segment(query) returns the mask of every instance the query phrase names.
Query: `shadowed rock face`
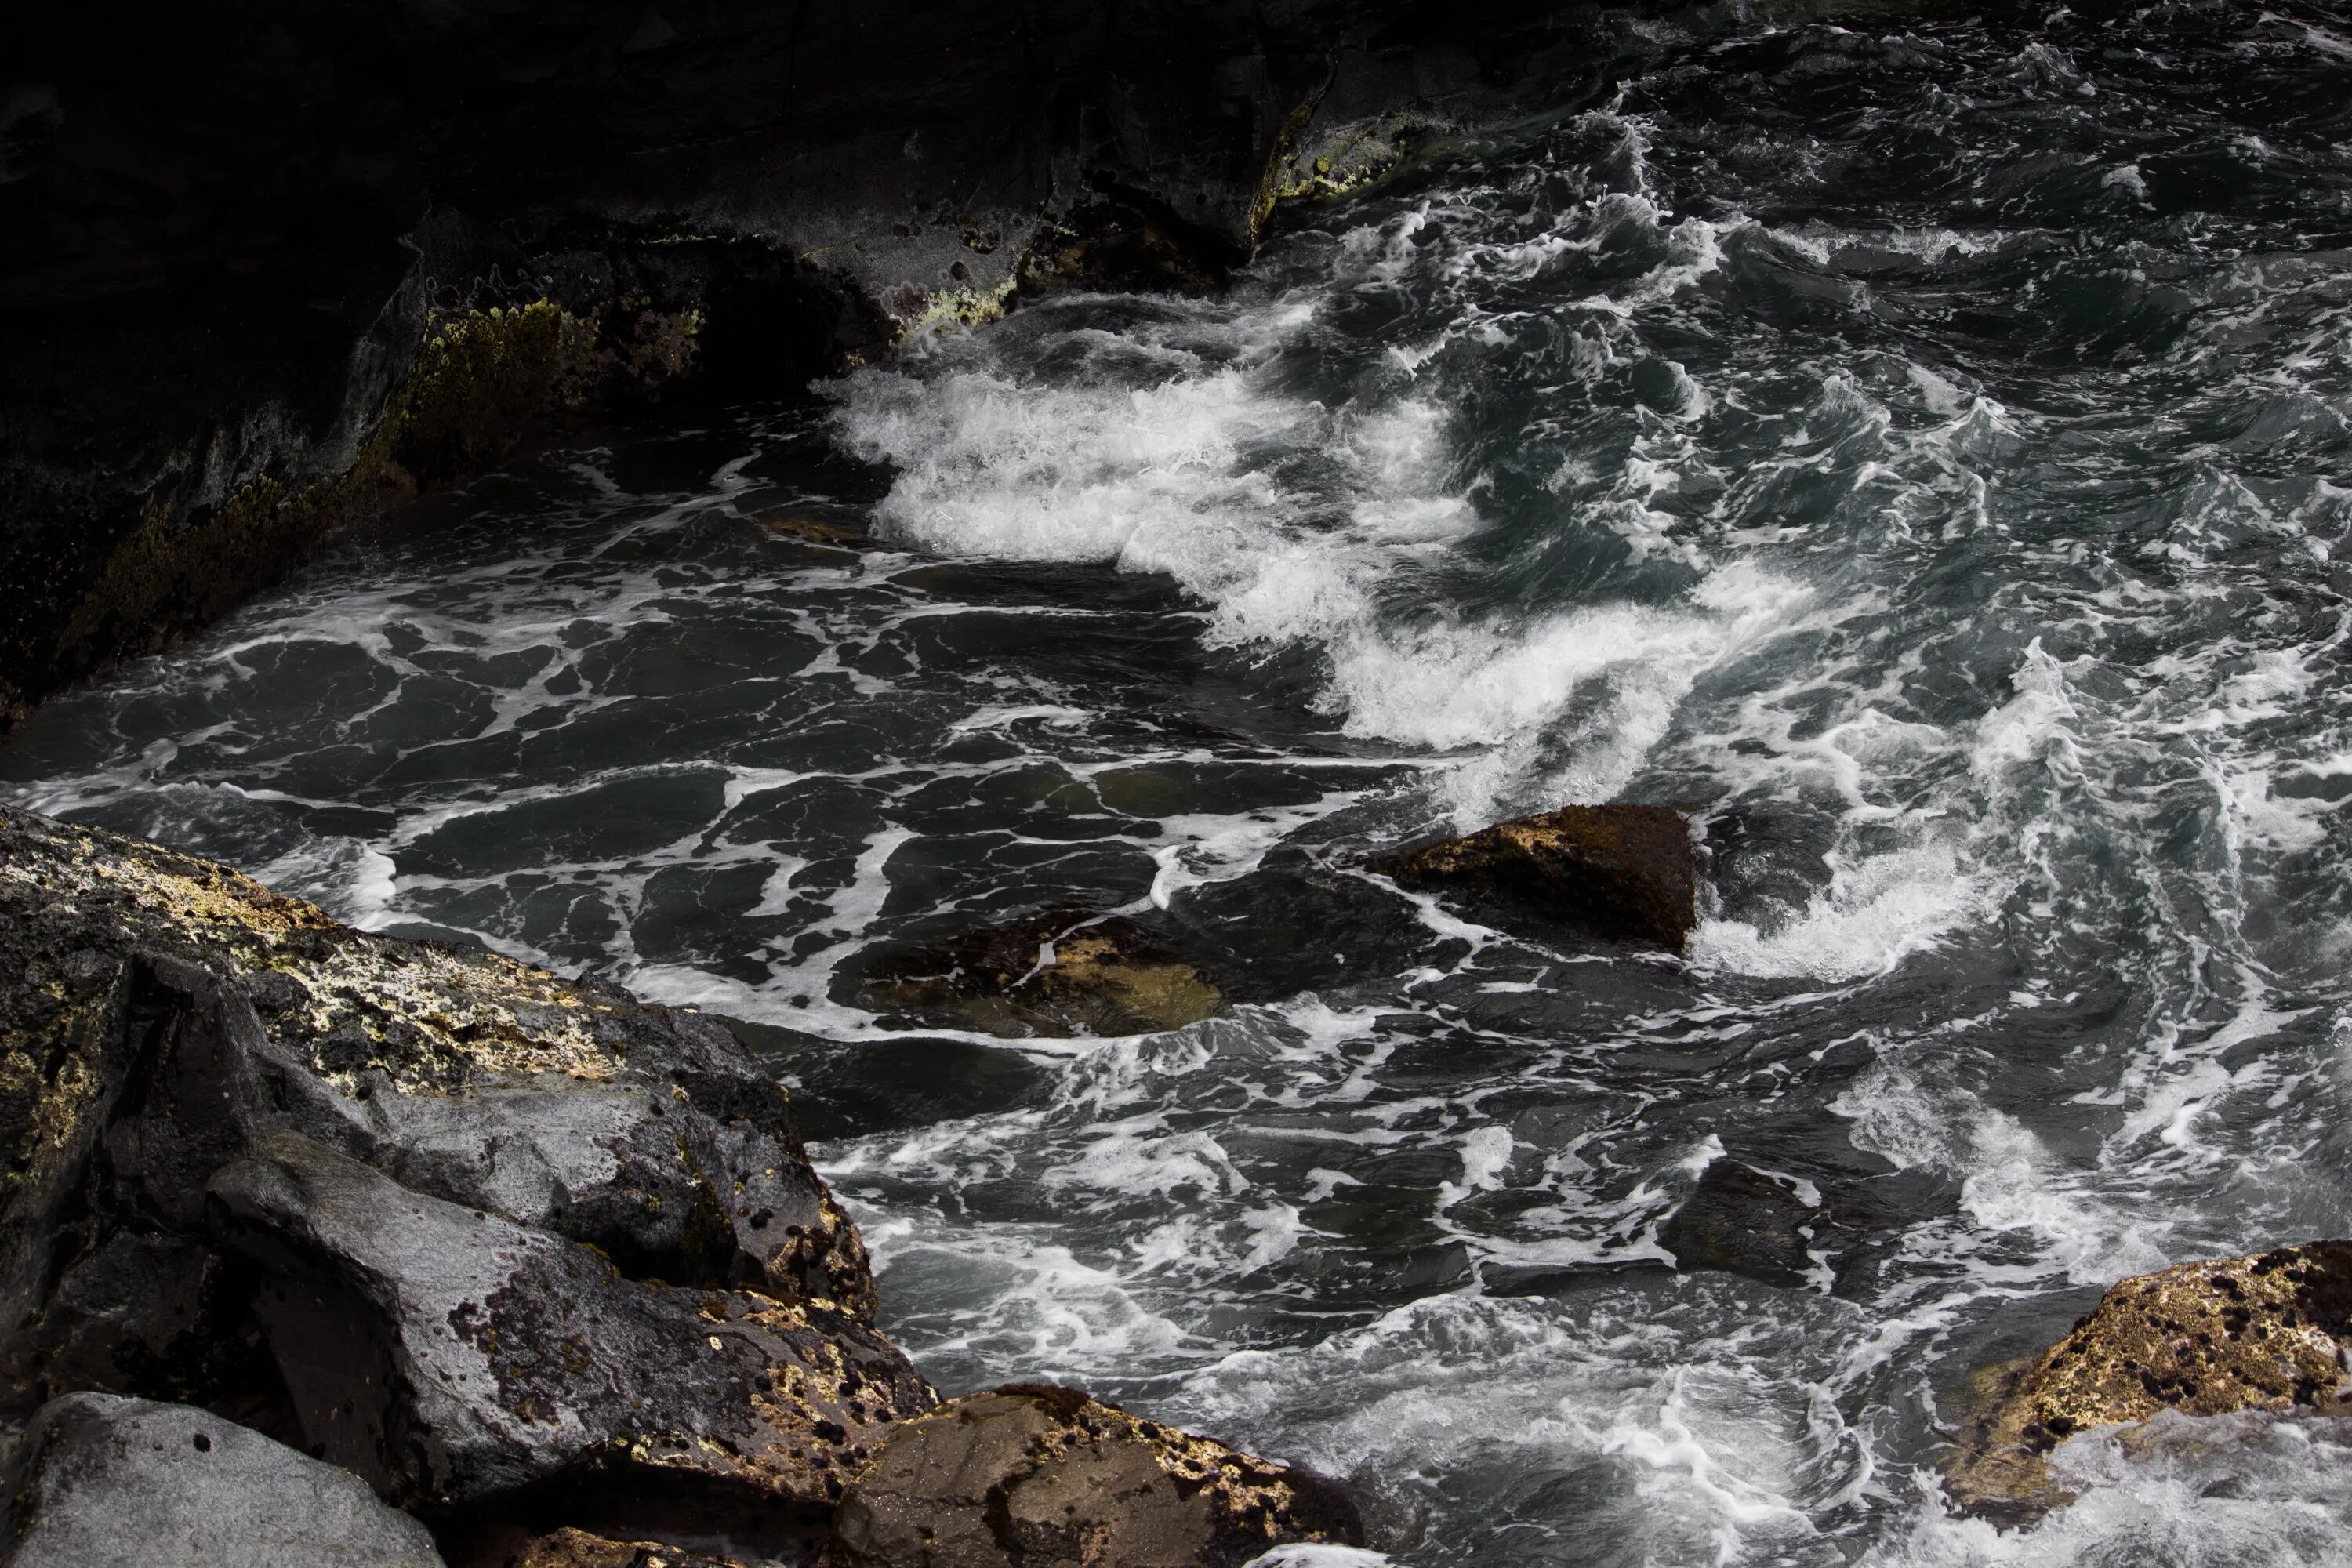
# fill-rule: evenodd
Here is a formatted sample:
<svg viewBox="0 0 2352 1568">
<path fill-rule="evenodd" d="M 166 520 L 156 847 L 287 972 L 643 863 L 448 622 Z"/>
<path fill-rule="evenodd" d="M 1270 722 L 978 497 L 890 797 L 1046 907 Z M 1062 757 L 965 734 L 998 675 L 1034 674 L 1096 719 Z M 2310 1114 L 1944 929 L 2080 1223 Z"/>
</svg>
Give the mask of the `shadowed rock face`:
<svg viewBox="0 0 2352 1568">
<path fill-rule="evenodd" d="M 442 1559 L 424 1525 L 380 1502 L 357 1477 L 206 1412 L 85 1392 L 60 1397 L 35 1414 L 11 1457 L 4 1482 L 11 1504 L 0 1515 L 0 1556 L 17 1568 L 214 1568 L 232 1563 L 302 1564 L 309 1568 L 442 1568 Z"/>
<path fill-rule="evenodd" d="M 2352 1413 L 2346 1387 L 2345 1355 L 2352 1342 L 2352 1240 L 2325 1240 L 2220 1262 L 2194 1263 L 2119 1281 L 2062 1342 L 2036 1360 L 1989 1369 L 1979 1380 L 1984 1408 L 1948 1466 L 1948 1490 L 1960 1503 L 1995 1516 L 2027 1517 L 2072 1500 L 2050 1471 L 2045 1457 L 2064 1438 L 2095 1428 L 2141 1424 L 2168 1410 L 2201 1417 L 2243 1412 L 2339 1415 Z"/>
<path fill-rule="evenodd" d="M 1162 937 L 1130 920 L 1064 908 L 931 946 L 892 953 L 868 968 L 862 988 L 866 1004 L 925 1026 L 963 1027 L 1007 1037 L 1120 1036 L 1175 1028 L 1224 1012 L 1223 994 Z"/>
<path fill-rule="evenodd" d="M 1286 1541 L 1319 1540 L 1360 1545 L 1361 1527 L 1351 1504 L 1328 1482 L 1307 1472 L 1251 1458 L 1208 1439 L 1188 1436 L 1065 1388 L 1016 1386 L 955 1401 L 898 1431 L 842 1503 L 835 1535 L 846 1561 L 868 1568 L 1041 1568 L 1115 1563 L 1136 1568 L 1232 1568 Z"/>
<path fill-rule="evenodd" d="M 1436 890 L 1500 921 L 1680 951 L 1696 924 L 1696 859 L 1688 818 L 1679 810 L 1657 805 L 1577 805 L 1504 823 L 1467 836 L 1415 846 L 1373 858 L 1370 868 L 1404 886 Z"/>
<path fill-rule="evenodd" d="M 805 5 L 709 0 L 449 0 L 449 4 L 157 7 L 102 0 L 13 16 L 0 106 L 0 719 L 117 657 L 169 643 L 288 569 L 334 521 L 478 467 L 566 410 L 668 397 L 683 376 L 723 395 L 772 396 L 888 352 L 909 331 L 999 316 L 1020 292 L 1066 285 L 1211 287 L 1256 244 L 1278 196 L 1316 195 L 1379 171 L 1427 132 L 1568 105 L 1595 89 L 1612 47 L 1599 7 L 1505 0 L 1315 0 L 1273 7 L 1226 0 Z"/>
</svg>

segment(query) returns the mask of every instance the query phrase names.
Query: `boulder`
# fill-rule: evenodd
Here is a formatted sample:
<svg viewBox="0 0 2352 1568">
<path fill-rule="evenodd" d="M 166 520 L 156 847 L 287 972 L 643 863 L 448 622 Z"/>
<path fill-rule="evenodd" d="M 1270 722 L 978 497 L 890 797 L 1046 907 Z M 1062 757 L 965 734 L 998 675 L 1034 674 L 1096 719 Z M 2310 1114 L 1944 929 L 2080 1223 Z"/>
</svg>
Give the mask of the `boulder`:
<svg viewBox="0 0 2352 1568">
<path fill-rule="evenodd" d="M 370 1166 L 289 1131 L 269 1131 L 209 1184 L 214 1229 L 226 1246 L 262 1266 L 258 1311 L 308 1444 L 408 1506 L 445 1513 L 531 1487 L 649 1485 L 666 1477 L 770 1522 L 829 1509 L 897 1420 L 929 1410 L 938 1398 L 901 1353 L 860 1319 L 829 1303 L 626 1280 L 596 1251 L 508 1219 L 413 1192 Z"/>
<path fill-rule="evenodd" d="M 211 862 L 0 807 L 0 1342 L 22 1407 L 128 1358 L 163 1375 L 164 1349 L 198 1320 L 212 1325 L 185 1344 L 215 1360 L 235 1335 L 217 1317 L 236 1275 L 205 1252 L 202 1197 L 208 1177 L 270 1129 L 292 1130 L 373 1166 L 412 1189 L 596 1247 L 625 1273 L 678 1285 L 740 1288 L 870 1315 L 874 1288 L 861 1241 L 804 1157 L 777 1083 L 718 1021 L 473 950 L 369 936 Z M 154 1268 L 160 1289 L 131 1306 L 107 1282 L 126 1268 Z M 165 1379 L 115 1391 L 196 1394 Z"/>
<path fill-rule="evenodd" d="M 1497 921 L 1680 952 L 1696 922 L 1696 865 L 1689 817 L 1675 807 L 1623 805 L 1575 805 L 1497 825 L 1465 837 L 1437 840 L 1374 856 L 1369 868 L 1405 887 L 1433 890 Z"/>
<path fill-rule="evenodd" d="M 881 958 L 866 970 L 862 990 L 866 1004 L 926 1026 L 959 1026 L 1005 1037 L 1121 1036 L 1169 1030 L 1224 1012 L 1225 999 L 1162 935 L 1129 919 L 1076 909 L 1055 909 L 934 945 L 902 949 Z"/>
<path fill-rule="evenodd" d="M 2243 1412 L 2336 1415 L 2352 1414 L 2345 1356 L 2352 1342 L 2352 1240 L 2324 1240 L 2228 1260 L 2188 1264 L 2118 1282 L 2066 1337 L 2038 1358 L 1988 1369 L 1977 1381 L 1979 1408 L 1947 1467 L 1947 1492 L 1965 1508 L 1996 1516 L 2026 1517 L 2072 1500 L 2045 1458 L 2067 1436 L 2102 1427 L 2137 1426 L 2168 1410 L 2201 1417 Z"/>
<path fill-rule="evenodd" d="M 835 1542 L 846 1562 L 868 1568 L 1234 1568 L 1278 1544 L 1303 1542 L 1362 1542 L 1361 1524 L 1352 1505 L 1333 1484 L 1307 1471 L 1249 1458 L 1211 1439 L 1184 1435 L 1064 1387 L 1013 1385 L 957 1400 L 900 1428 L 857 1479 L 835 1519 Z"/>
<path fill-rule="evenodd" d="M 10 1456 L 5 1479 L 7 1507 L 0 1511 L 0 1560 L 15 1568 L 227 1568 L 236 1564 L 300 1564 L 307 1568 L 442 1568 L 432 1536 L 423 1524 L 383 1504 L 358 1478 L 204 1410 L 82 1392 L 55 1399 L 35 1414 Z"/>
</svg>

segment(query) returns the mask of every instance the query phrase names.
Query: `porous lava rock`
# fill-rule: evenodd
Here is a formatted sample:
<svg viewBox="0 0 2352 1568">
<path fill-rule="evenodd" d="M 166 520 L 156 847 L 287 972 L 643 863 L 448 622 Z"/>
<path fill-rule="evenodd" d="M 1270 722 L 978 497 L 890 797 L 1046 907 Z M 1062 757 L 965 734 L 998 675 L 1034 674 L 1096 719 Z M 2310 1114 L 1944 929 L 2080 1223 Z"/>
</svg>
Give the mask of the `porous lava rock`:
<svg viewBox="0 0 2352 1568">
<path fill-rule="evenodd" d="M 202 1500 L 207 1521 L 252 1541 L 196 1557 L 10 1557 L 8 1561 L 343 1562 L 335 1546 L 277 1548 L 280 1499 L 297 1481 L 330 1499 L 383 1499 L 428 1521 L 459 1568 L 517 1563 L 725 1564 L 729 1552 L 802 1563 L 841 1555 L 840 1521 L 873 1533 L 908 1517 L 909 1482 L 882 1462 L 939 1396 L 871 1322 L 875 1289 L 861 1244 L 792 1136 L 782 1092 L 725 1026 L 476 951 L 369 936 L 206 860 L 4 807 L 0 816 L 0 1414 L 31 1422 L 5 1520 L 75 1543 L 89 1441 L 143 1464 L 171 1448 L 171 1421 L 226 1433 L 254 1466 L 128 1481 L 165 1500 L 121 1536 L 167 1525 L 190 1478 L 222 1477 Z M 1351 1535 L 1353 1514 L 1326 1483 L 1053 1390 L 1007 1395 L 1034 1439 L 980 1497 L 1024 1499 L 1005 1527 L 1023 1559 L 1153 1563 L 1166 1541 L 1199 1542 L 1191 1562 L 1237 1563 L 1269 1543 Z M 375 1515 L 333 1501 L 310 1522 L 331 1531 Z M 121 1434 L 125 1409 L 156 1435 L 146 1452 Z M 865 1513 L 838 1511 L 858 1478 L 871 1477 Z M 961 1492 L 923 1505 L 956 1518 Z"/>
<path fill-rule="evenodd" d="M 1361 1544 L 1361 1524 L 1351 1503 L 1334 1485 L 1308 1472 L 1250 1458 L 1213 1440 L 1183 1434 L 1092 1399 L 1077 1389 L 1012 1385 L 952 1402 L 896 1432 L 843 1500 L 834 1529 L 839 1554 L 858 1568 L 1233 1568 L 1279 1544 L 1307 1541 Z"/>
<path fill-rule="evenodd" d="M 1979 1379 L 1981 1408 L 1947 1467 L 1947 1491 L 1965 1507 L 1994 1516 L 2025 1517 L 2072 1500 L 2046 1461 L 2059 1443 L 2079 1432 L 2145 1423 L 2166 1410 L 2203 1417 L 2243 1412 L 2335 1415 L 2352 1414 L 2345 1357 L 2352 1340 L 2352 1240 L 2323 1240 L 2222 1261 L 2192 1263 L 2119 1281 L 2065 1337 L 2037 1359 L 1990 1368 Z"/>
<path fill-rule="evenodd" d="M 903 1354 L 859 1320 L 828 1304 L 628 1280 L 586 1247 L 424 1194 L 295 1133 L 263 1132 L 253 1155 L 217 1173 L 207 1194 L 222 1240 L 264 1266 L 257 1308 L 309 1443 L 405 1504 L 444 1513 L 511 1490 L 631 1469 L 669 1472 L 744 1494 L 740 1506 L 757 1510 L 768 1501 L 827 1510 L 893 1422 L 937 1403 Z"/>
<path fill-rule="evenodd" d="M 1056 909 L 931 945 L 901 949 L 877 961 L 866 973 L 863 991 L 869 1005 L 929 1026 L 961 1026 L 1004 1037 L 1127 1036 L 1176 1028 L 1224 1012 L 1225 997 L 1165 937 L 1130 919 L 1076 909 Z"/>
<path fill-rule="evenodd" d="M 300 1564 L 304 1568 L 442 1568 L 443 1561 L 425 1526 L 381 1502 L 358 1478 L 204 1410 L 79 1392 L 51 1401 L 32 1415 L 0 1476 L 9 1504 L 0 1511 L 0 1559 L 15 1568 L 225 1568 L 230 1564 Z"/>
<path fill-rule="evenodd" d="M 1374 856 L 1370 868 L 1404 886 L 1433 890 L 1496 920 L 1680 952 L 1696 924 L 1696 854 L 1686 813 L 1668 806 L 1580 804 L 1496 825 L 1466 836 L 1436 840 Z"/>
<path fill-rule="evenodd" d="M 874 1289 L 861 1241 L 808 1163 L 790 1127 L 783 1093 L 719 1023 L 477 951 L 369 936 L 213 863 L 101 832 L 0 810 L 0 1332 L 20 1396 L 47 1394 L 43 1364 L 62 1358 L 86 1369 L 112 1352 L 65 1331 L 119 1326 L 150 1347 L 176 1334 L 170 1321 L 130 1322 L 101 1281 L 148 1264 L 176 1286 L 152 1300 L 199 1316 L 224 1270 L 200 1255 L 205 1180 L 269 1128 L 296 1131 L 426 1194 L 597 1247 L 626 1272 L 682 1285 L 743 1287 L 869 1314 Z"/>
</svg>

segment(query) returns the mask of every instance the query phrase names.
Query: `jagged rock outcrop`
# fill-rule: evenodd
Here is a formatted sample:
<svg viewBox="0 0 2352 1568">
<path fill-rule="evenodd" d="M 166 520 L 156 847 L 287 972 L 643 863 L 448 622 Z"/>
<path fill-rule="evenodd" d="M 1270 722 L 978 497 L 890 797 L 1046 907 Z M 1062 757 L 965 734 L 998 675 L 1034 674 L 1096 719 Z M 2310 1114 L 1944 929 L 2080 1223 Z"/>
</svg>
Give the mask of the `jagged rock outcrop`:
<svg viewBox="0 0 2352 1568">
<path fill-rule="evenodd" d="M 1947 1466 L 1947 1490 L 1965 1507 L 1999 1517 L 2025 1518 L 2072 1500 L 2047 1461 L 2057 1444 L 2081 1432 L 2144 1423 L 2168 1410 L 2200 1417 L 2244 1412 L 2337 1415 L 2352 1414 L 2346 1356 L 2352 1348 L 2352 1240 L 2324 1240 L 2232 1259 L 2189 1264 L 2119 1281 L 2067 1336 L 2037 1359 L 1991 1368 L 1979 1377 L 1980 1408 Z"/>
<path fill-rule="evenodd" d="M 0 100 L 0 723 L 64 682 L 197 627 L 292 564 L 334 520 L 477 468 L 564 408 L 666 396 L 687 376 L 724 394 L 772 395 L 882 353 L 930 323 L 987 321 L 1024 290 L 1075 286 L 1209 286 L 1258 241 L 1277 198 L 1328 191 L 1384 166 L 1422 134 L 1562 106 L 1594 89 L 1615 46 L 1602 9 L 1519 1 L 1317 0 L 1269 8 L 1235 0 L 818 6 L 713 0 L 488 0 L 299 7 L 99 3 L 16 16 Z"/>
<path fill-rule="evenodd" d="M 629 1280 L 592 1250 L 495 1215 L 425 1196 L 299 1135 L 273 1131 L 207 1184 L 215 1236 L 263 1267 L 255 1308 L 309 1443 L 403 1504 L 445 1514 L 523 1489 L 554 1484 L 656 1485 L 652 1471 L 736 1496 L 719 1511 L 792 1514 L 825 1511 L 896 1420 L 930 1408 L 937 1397 L 894 1345 L 832 1302 Z"/>
<path fill-rule="evenodd" d="M 680 1548 L 725 1539 L 756 1558 L 830 1552 L 852 1489 L 886 1509 L 905 1491 L 883 1460 L 939 1396 L 872 1323 L 875 1288 L 861 1243 L 793 1138 L 782 1092 L 720 1023 L 478 952 L 362 934 L 209 861 L 0 807 L 0 1411 L 76 1435 L 94 1410 L 111 1422 L 215 1422 L 250 1456 L 307 1449 L 341 1496 L 377 1496 L 432 1522 L 454 1564 L 723 1561 Z M 1225 1547 L 1352 1532 L 1345 1500 L 1307 1477 L 1056 1394 L 1043 1434 L 1076 1455 L 1067 1477 L 1129 1476 L 1139 1453 L 1171 1477 L 1181 1520 L 1133 1489 L 1084 1491 L 1090 1539 L 1144 1543 L 1087 1563 L 1160 1562 L 1159 1542 L 1200 1540 L 1203 1564 L 1239 1561 Z M 81 1530 L 65 1501 L 79 1449 L 35 1447 L 7 1518 Z M 939 1530 L 982 1530 L 1002 1489 L 926 1500 Z M 1015 1479 L 1031 1499 L 1062 1495 L 1042 1448 Z M 257 1458 L 250 1513 L 297 1483 Z M 185 1560 L 342 1562 L 328 1548 Z M 72 1403 L 91 1393 L 173 1404 Z M 237 1480 L 211 1507 L 234 1522 Z M 176 1499 L 196 1481 L 166 1476 L 153 1483 Z"/>
<path fill-rule="evenodd" d="M 835 1532 L 841 1557 L 855 1568 L 1086 1568 L 1108 1563 L 1145 1568 L 1234 1568 L 1283 1542 L 1312 1538 L 1360 1545 L 1362 1530 L 1352 1504 L 1327 1481 L 1131 1415 L 1066 1387 L 1017 1385 L 954 1401 L 897 1431 L 844 1501 Z"/>
<path fill-rule="evenodd" d="M 1580 805 L 1500 824 L 1470 835 L 1412 846 L 1372 858 L 1370 868 L 1404 886 L 1433 889 L 1505 922 L 1680 951 L 1696 922 L 1696 857 L 1688 816 L 1672 807 L 1626 805 Z"/>
<path fill-rule="evenodd" d="M 1056 909 L 943 942 L 885 953 L 867 965 L 860 989 L 861 1003 L 908 1024 L 967 1028 L 1005 1037 L 1119 1036 L 1177 1028 L 1225 1011 L 1224 996 L 1167 939 L 1132 920 L 1079 909 Z"/>
<path fill-rule="evenodd" d="M 824 1299 L 855 1316 L 870 1312 L 873 1290 L 861 1244 L 798 1148 L 781 1092 L 721 1025 L 478 952 L 369 937 L 210 862 L 18 812 L 0 810 L 0 1026 L 8 1042 L 0 1079 L 0 1334 L 41 1310 L 13 1373 L 35 1388 L 59 1316 L 95 1323 L 109 1294 L 85 1279 L 202 1234 L 205 1181 L 269 1127 L 299 1132 L 445 1202 L 488 1208 L 600 1249 L 628 1271 L 685 1286 L 754 1286 L 786 1299 Z M 133 1333 L 152 1344 L 162 1325 Z"/>
<path fill-rule="evenodd" d="M 381 1502 L 358 1478 L 204 1410 L 80 1392 L 41 1406 L 27 1424 L 0 1476 L 8 1506 L 0 1511 L 0 1561 L 15 1568 L 225 1568 L 230 1564 L 301 1564 L 305 1568 L 442 1568 L 443 1561 L 425 1526 Z"/>
</svg>

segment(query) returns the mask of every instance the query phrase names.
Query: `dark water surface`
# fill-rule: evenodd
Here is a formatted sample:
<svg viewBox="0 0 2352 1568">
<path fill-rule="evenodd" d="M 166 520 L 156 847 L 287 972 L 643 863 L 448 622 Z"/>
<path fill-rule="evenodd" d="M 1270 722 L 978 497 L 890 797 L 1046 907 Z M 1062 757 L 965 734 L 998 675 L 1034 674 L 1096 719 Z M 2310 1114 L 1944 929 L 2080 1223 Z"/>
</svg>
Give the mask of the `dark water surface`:
<svg viewBox="0 0 2352 1568">
<path fill-rule="evenodd" d="M 1390 1554 L 1410 1563 L 2352 1563 L 2352 1432 L 2312 1422 L 2128 1465 L 2095 1439 L 2067 1451 L 2085 1499 L 2025 1534 L 1948 1516 L 1932 1467 L 1972 1366 L 2042 1346 L 2122 1273 L 2347 1230 L 2352 578 L 2336 560 L 2352 523 L 2352 25 L 2315 9 L 2189 5 L 2101 22 L 1786 27 L 1661 46 L 1605 101 L 1435 153 L 1351 201 L 1301 215 L 1224 299 L 1072 298 L 784 405 L 537 460 L 334 544 L 300 577 L 194 644 L 50 704 L 0 752 L 10 799 L 225 857 L 373 928 L 453 933 L 807 1035 L 777 1047 L 882 1266 L 887 1326 L 951 1389 L 1052 1375 L 1359 1480 Z M 1213 959 L 1244 1005 L 1180 1032 L 999 1053 L 882 1027 L 851 984 L 870 946 L 1063 904 L 1138 910 Z M 1455 920 L 1349 869 L 1362 849 L 1573 799 L 1696 803 L 1717 820 L 1705 923 L 1685 961 L 1549 947 Z M 1706 1181 L 1802 1227 L 1719 1270 L 1676 1266 L 1671 1218 Z M 878 531 L 887 549 L 839 551 L 760 526 L 783 512 Z"/>
</svg>

